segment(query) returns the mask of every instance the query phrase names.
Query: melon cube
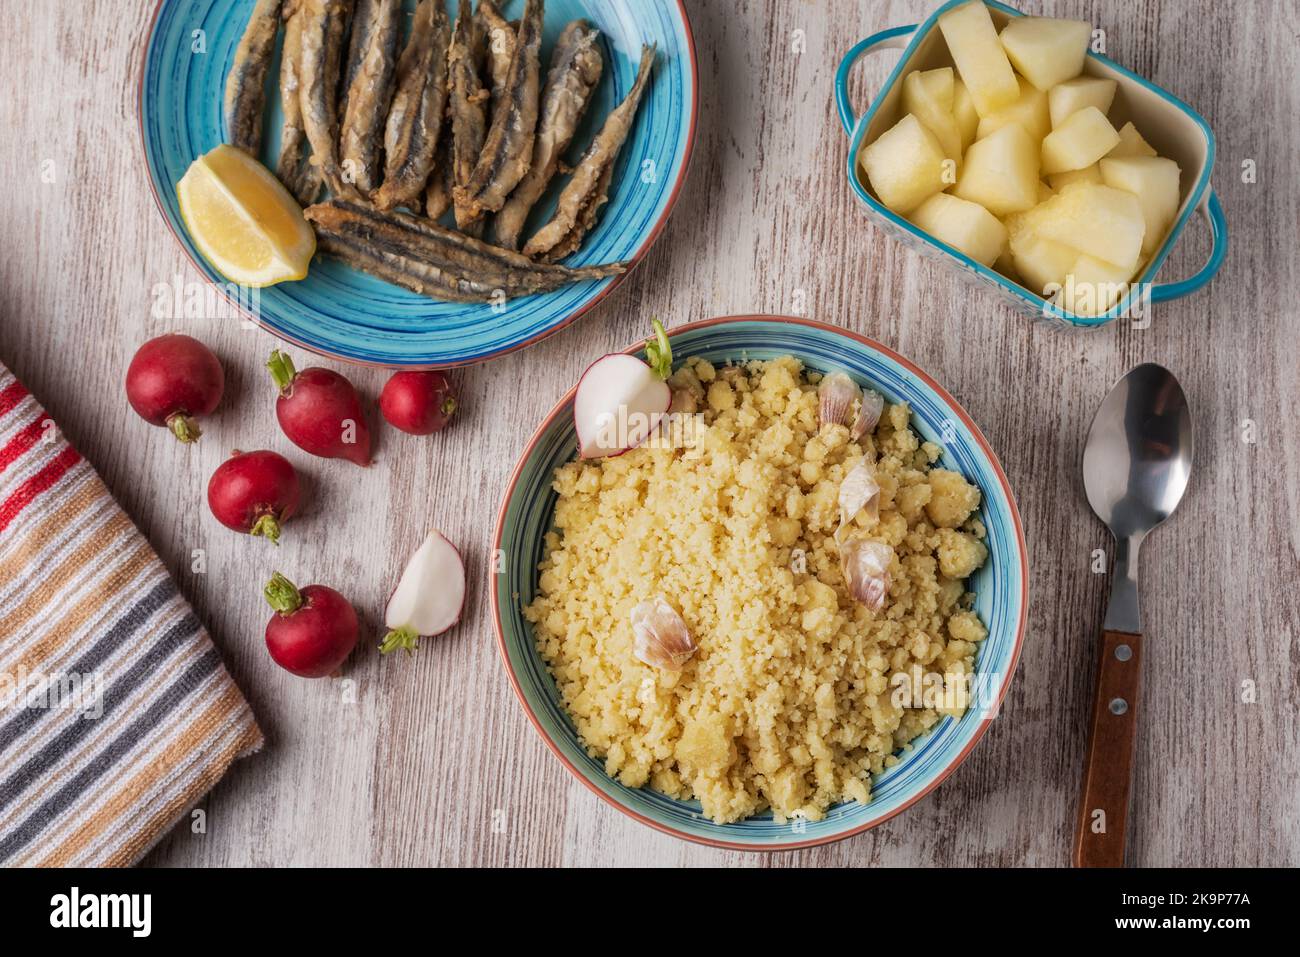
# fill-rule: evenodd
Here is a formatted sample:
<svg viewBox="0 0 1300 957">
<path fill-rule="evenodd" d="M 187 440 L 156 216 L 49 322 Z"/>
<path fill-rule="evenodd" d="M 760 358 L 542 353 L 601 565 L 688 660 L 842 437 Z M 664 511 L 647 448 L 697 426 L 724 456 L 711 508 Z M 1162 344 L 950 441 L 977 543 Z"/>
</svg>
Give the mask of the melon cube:
<svg viewBox="0 0 1300 957">
<path fill-rule="evenodd" d="M 1094 106 L 1089 106 L 1075 113 L 1042 141 L 1042 170 L 1048 174 L 1077 170 L 1091 165 L 1107 154 L 1119 141 L 1118 135 L 1103 113 Z"/>
<path fill-rule="evenodd" d="M 1060 305 L 1066 310 L 1077 315 L 1096 316 L 1106 312 L 1128 293 L 1133 271 L 1088 255 L 1082 255 L 1071 267 L 1062 286 Z"/>
<path fill-rule="evenodd" d="M 999 217 L 1031 208 L 1038 203 L 1039 171 L 1038 147 L 1019 123 L 1011 123 L 972 144 L 968 150 L 956 184 L 950 192 L 958 197 L 977 203 Z"/>
<path fill-rule="evenodd" d="M 1085 76 L 1081 76 L 1055 86 L 1047 92 L 1051 127 L 1057 129 L 1074 114 L 1089 106 L 1095 107 L 1104 114 L 1108 112 L 1113 102 L 1118 83 L 1113 79 Z"/>
<path fill-rule="evenodd" d="M 859 155 L 859 162 L 877 196 L 884 205 L 898 213 L 906 214 L 932 195 L 942 191 L 948 184 L 945 180 L 945 164 L 950 163 L 936 137 L 913 114 L 907 114 L 893 127 L 884 133 L 873 143 L 863 148 Z"/>
<path fill-rule="evenodd" d="M 1000 37 L 1003 48 L 1015 69 L 1041 91 L 1046 91 L 1056 85 L 1079 75 L 1082 70 L 1092 32 L 1091 26 L 1088 22 L 1036 17 L 1022 17 L 1013 19 L 1003 30 Z"/>
<path fill-rule="evenodd" d="M 1149 145 L 1137 130 L 1131 121 L 1125 124 L 1118 132 L 1121 141 L 1107 154 L 1107 158 L 1119 158 L 1131 156 L 1157 156 L 1157 151 Z"/>
<path fill-rule="evenodd" d="M 953 114 L 959 129 L 961 137 L 963 154 L 968 146 L 975 140 L 980 118 L 976 110 L 968 88 L 958 79 L 954 84 Z"/>
<path fill-rule="evenodd" d="M 971 95 L 977 112 L 983 117 L 1008 106 L 1018 98 L 1019 90 L 1012 67 L 1001 44 L 987 7 L 979 0 L 974 0 L 948 11 L 938 18 L 938 23 L 958 72 Z"/>
<path fill-rule="evenodd" d="M 1082 169 L 1050 174 L 1047 179 L 1053 190 L 1057 191 L 1074 182 L 1082 182 L 1099 183 L 1103 182 L 1099 164 L 1095 163 Z"/>
<path fill-rule="evenodd" d="M 910 220 L 931 235 L 984 265 L 991 265 L 1003 252 L 1007 243 L 1007 231 L 1004 225 L 987 210 L 978 204 L 944 193 L 938 193 L 927 200 L 911 214 Z"/>
<path fill-rule="evenodd" d="M 1026 80 L 1018 79 L 1021 95 L 1014 104 L 980 119 L 975 139 L 982 139 L 1011 122 L 1019 122 L 1035 141 L 1040 141 L 1051 132 L 1047 94 L 1036 88 Z"/>
<path fill-rule="evenodd" d="M 1075 183 L 1065 188 L 1055 197 L 1034 210 L 1034 231 L 1041 237 L 1071 246 L 1083 253 L 1132 271 L 1136 270 L 1145 232 L 1145 221 L 1137 197 L 1126 191 L 1099 184 Z"/>
<path fill-rule="evenodd" d="M 1036 227 L 1036 218 L 1040 213 L 1041 207 L 1008 217 L 1006 221 L 1011 258 L 1024 286 L 1039 296 L 1045 296 L 1050 288 L 1061 286 L 1070 270 L 1079 258 L 1080 253 L 1069 245 L 1040 237 Z"/>
<path fill-rule="evenodd" d="M 901 97 L 902 111 L 914 115 L 939 141 L 946 155 L 953 160 L 960 161 L 962 154 L 962 144 L 960 131 L 953 113 L 954 81 L 952 68 L 945 67 L 940 69 L 925 71 L 913 71 L 904 78 Z"/>
<path fill-rule="evenodd" d="M 1173 160 L 1159 157 L 1137 157 L 1105 158 L 1100 161 L 1100 174 L 1106 185 L 1133 193 L 1138 199 L 1145 221 L 1145 232 L 1141 251 L 1144 256 L 1155 250 L 1163 239 L 1176 214 L 1180 204 L 1180 169 Z"/>
</svg>

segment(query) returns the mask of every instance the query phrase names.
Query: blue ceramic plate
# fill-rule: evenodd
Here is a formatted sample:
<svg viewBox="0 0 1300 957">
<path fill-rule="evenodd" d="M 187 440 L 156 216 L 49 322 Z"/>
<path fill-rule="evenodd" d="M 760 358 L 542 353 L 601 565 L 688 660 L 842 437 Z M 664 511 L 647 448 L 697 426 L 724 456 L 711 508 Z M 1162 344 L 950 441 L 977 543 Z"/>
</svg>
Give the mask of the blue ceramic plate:
<svg viewBox="0 0 1300 957">
<path fill-rule="evenodd" d="M 697 106 L 697 72 L 692 32 L 680 0 L 548 0 L 543 48 L 544 66 L 565 23 L 584 16 L 601 30 L 606 69 L 568 159 L 579 157 L 607 115 L 631 88 L 643 42 L 659 44 L 655 73 L 615 170 L 610 200 L 584 247 L 565 264 L 582 265 L 641 259 L 663 227 L 684 180 L 693 144 Z M 410 293 L 320 255 L 305 280 L 262 289 L 255 320 L 278 335 L 312 351 L 365 364 L 401 367 L 442 367 L 477 363 L 535 342 L 570 323 L 611 291 L 622 277 L 573 284 L 555 292 L 513 300 L 494 310 L 492 305 L 441 303 Z M 161 0 L 146 45 L 139 98 L 140 127 L 148 172 L 161 212 L 196 267 L 221 289 L 225 283 L 193 246 L 181 221 L 174 187 L 194 159 L 224 141 L 222 106 L 225 78 L 255 0 Z M 277 58 L 268 75 L 267 116 L 263 162 L 273 169 L 278 155 L 280 121 Z M 530 230 L 548 219 L 564 178 L 559 176 L 528 224 Z M 517 18 L 524 0 L 509 0 L 501 5 L 506 17 Z"/>
<path fill-rule="evenodd" d="M 793 355 L 814 371 L 841 369 L 883 394 L 889 402 L 908 401 L 913 411 L 912 425 L 922 437 L 946 448 L 940 465 L 958 471 L 982 490 L 979 516 L 988 529 L 989 559 L 970 581 L 978 614 L 990 630 L 976 657 L 982 708 L 971 708 L 958 720 L 947 717 L 897 755 L 900 762 L 874 778 L 870 804 L 848 802 L 832 807 L 822 821 L 776 823 L 769 813 L 724 826 L 701 816 L 698 803 L 677 801 L 651 790 L 627 788 L 605 774 L 602 762 L 588 756 L 559 700 L 556 686 L 535 648 L 532 630 L 520 610 L 534 598 L 546 531 L 551 528 L 556 497 L 550 486 L 555 469 L 575 457 L 577 444 L 572 415 L 573 390 L 562 399 L 533 436 L 512 476 L 499 514 L 494 547 L 506 565 L 493 584 L 492 603 L 499 644 L 509 678 L 527 714 L 554 754 L 592 791 L 633 818 L 672 835 L 713 846 L 754 850 L 787 849 L 836 841 L 881 823 L 923 797 L 962 761 L 995 717 L 1017 663 L 1026 622 L 1028 577 L 1026 551 L 1021 522 L 1007 479 L 983 435 L 960 406 L 922 370 L 878 343 L 836 327 L 801 319 L 752 316 L 709 320 L 680 327 L 670 333 L 675 361 L 698 355 L 715 363 Z"/>
</svg>

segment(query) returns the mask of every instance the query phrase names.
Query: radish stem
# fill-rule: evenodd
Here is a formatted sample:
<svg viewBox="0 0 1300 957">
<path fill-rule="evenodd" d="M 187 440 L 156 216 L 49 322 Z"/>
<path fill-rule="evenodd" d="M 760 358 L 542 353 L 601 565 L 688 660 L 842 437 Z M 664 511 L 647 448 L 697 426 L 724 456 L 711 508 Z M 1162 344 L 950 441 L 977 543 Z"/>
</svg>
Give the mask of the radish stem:
<svg viewBox="0 0 1300 957">
<path fill-rule="evenodd" d="M 303 601 L 301 594 L 295 586 L 279 572 L 275 572 L 264 589 L 264 595 L 267 601 L 275 611 L 282 615 L 287 616 L 292 614 L 302 607 Z"/>
<path fill-rule="evenodd" d="M 418 648 L 419 636 L 406 625 L 389 631 L 384 637 L 379 646 L 381 654 L 388 654 L 399 649 L 403 649 L 410 653 Z"/>
<path fill-rule="evenodd" d="M 651 319 L 655 335 L 647 341 L 646 348 L 647 363 L 658 377 L 665 380 L 672 374 L 672 353 L 670 343 L 665 329 L 659 319 Z"/>
<path fill-rule="evenodd" d="M 192 443 L 198 440 L 202 433 L 195 419 L 187 415 L 178 412 L 167 418 L 166 423 L 168 428 L 179 441 L 186 444 Z"/>
<path fill-rule="evenodd" d="M 284 395 L 295 378 L 296 371 L 290 356 L 278 350 L 273 350 L 266 364 L 271 374 L 277 388 Z"/>
<path fill-rule="evenodd" d="M 258 518 L 249 531 L 249 535 L 265 537 L 278 546 L 278 541 L 280 534 L 280 524 L 274 515 L 266 514 Z"/>
</svg>

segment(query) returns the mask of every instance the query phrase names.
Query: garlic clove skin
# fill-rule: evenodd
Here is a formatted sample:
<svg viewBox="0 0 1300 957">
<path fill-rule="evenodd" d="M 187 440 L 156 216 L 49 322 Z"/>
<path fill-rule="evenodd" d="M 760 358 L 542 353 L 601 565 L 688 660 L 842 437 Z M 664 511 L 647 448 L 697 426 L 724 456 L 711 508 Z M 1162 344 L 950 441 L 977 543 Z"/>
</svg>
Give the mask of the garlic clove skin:
<svg viewBox="0 0 1300 957">
<path fill-rule="evenodd" d="M 819 406 L 819 425 L 822 429 L 829 425 L 848 425 L 853 402 L 861 395 L 861 390 L 845 372 L 833 371 L 824 376 L 818 386 Z"/>
<path fill-rule="evenodd" d="M 634 638 L 634 654 L 637 659 L 649 665 L 663 670 L 680 671 L 682 667 L 696 652 L 697 646 L 680 614 L 662 598 L 657 596 L 634 606 L 630 616 Z"/>
<path fill-rule="evenodd" d="M 889 545 L 863 538 L 855 538 L 841 545 L 841 561 L 848 590 L 854 599 L 872 610 L 880 610 L 883 606 L 891 584 L 889 568 L 894 558 L 894 551 Z"/>
<path fill-rule="evenodd" d="M 878 521 L 880 488 L 877 481 L 874 465 L 863 458 L 853 467 L 841 482 L 838 499 L 840 514 L 839 531 L 842 531 L 853 522 L 859 512 L 865 509 L 873 522 Z"/>
<path fill-rule="evenodd" d="M 865 435 L 873 432 L 878 424 L 884 408 L 884 399 L 882 394 L 873 390 L 864 390 L 860 407 L 850 431 L 851 439 L 856 442 Z"/>
</svg>

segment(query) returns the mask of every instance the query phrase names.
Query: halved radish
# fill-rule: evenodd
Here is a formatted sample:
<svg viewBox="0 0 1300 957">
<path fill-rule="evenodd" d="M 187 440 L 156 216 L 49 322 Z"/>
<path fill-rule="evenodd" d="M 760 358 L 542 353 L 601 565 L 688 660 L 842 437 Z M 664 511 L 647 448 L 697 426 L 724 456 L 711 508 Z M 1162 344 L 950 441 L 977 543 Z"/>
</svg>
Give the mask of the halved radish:
<svg viewBox="0 0 1300 957">
<path fill-rule="evenodd" d="M 590 365 L 579 381 L 574 402 L 574 419 L 579 441 L 580 458 L 618 455 L 638 446 L 652 434 L 672 404 L 672 393 L 665 381 L 672 372 L 671 348 L 663 325 L 654 319 L 655 337 L 646 344 L 648 362 L 623 353 L 606 355 Z"/>
<path fill-rule="evenodd" d="M 418 647 L 418 638 L 440 635 L 459 621 L 465 595 L 465 570 L 459 551 L 435 529 L 427 537 L 408 562 L 388 603 L 385 615 L 385 625 L 389 630 L 380 644 L 381 653 L 386 654 L 400 648 L 410 651 Z"/>
</svg>

